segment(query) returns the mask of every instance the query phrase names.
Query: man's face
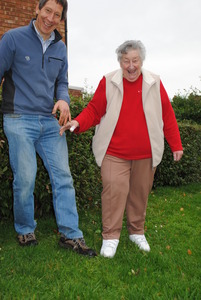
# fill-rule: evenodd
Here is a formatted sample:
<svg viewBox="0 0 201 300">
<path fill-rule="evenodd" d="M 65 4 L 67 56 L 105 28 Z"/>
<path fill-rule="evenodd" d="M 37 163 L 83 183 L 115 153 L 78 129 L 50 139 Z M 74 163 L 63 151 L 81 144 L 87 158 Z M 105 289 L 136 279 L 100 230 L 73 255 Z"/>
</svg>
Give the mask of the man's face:
<svg viewBox="0 0 201 300">
<path fill-rule="evenodd" d="M 50 36 L 51 32 L 55 30 L 58 25 L 60 24 L 63 10 L 63 6 L 55 2 L 55 0 L 50 0 L 46 2 L 46 4 L 41 8 L 43 9 L 39 10 L 39 5 L 36 6 L 36 10 L 37 18 L 35 24 L 37 29 L 42 36 L 44 40 L 48 39 Z"/>
<path fill-rule="evenodd" d="M 128 81 L 133 82 L 137 80 L 141 73 L 142 62 L 141 61 L 139 54 L 137 50 L 129 50 L 127 54 L 123 54 L 121 60 L 120 65 L 122 69 L 124 78 L 126 78 Z"/>
</svg>

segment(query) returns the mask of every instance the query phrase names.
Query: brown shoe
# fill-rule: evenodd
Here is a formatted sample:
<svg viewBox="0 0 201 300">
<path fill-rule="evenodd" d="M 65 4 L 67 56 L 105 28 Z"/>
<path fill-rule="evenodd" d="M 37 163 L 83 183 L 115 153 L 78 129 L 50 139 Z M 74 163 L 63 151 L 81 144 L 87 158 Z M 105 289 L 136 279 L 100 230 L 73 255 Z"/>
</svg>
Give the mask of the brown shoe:
<svg viewBox="0 0 201 300">
<path fill-rule="evenodd" d="M 34 233 L 27 233 L 29 234 L 22 235 L 18 235 L 19 244 L 22 246 L 34 246 L 38 244 L 38 242 L 37 241 Z"/>
<path fill-rule="evenodd" d="M 62 247 L 73 250 L 79 254 L 85 255 L 90 257 L 94 257 L 97 256 L 96 252 L 88 247 L 85 242 L 84 238 L 73 239 L 69 239 L 62 235 L 59 241 L 59 245 Z"/>
</svg>

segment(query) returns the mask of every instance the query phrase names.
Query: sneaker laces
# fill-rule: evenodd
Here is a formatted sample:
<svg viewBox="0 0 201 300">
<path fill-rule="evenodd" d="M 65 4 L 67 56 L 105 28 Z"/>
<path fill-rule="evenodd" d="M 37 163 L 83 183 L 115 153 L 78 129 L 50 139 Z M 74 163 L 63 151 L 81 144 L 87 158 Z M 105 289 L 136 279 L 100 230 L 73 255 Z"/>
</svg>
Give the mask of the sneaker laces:
<svg viewBox="0 0 201 300">
<path fill-rule="evenodd" d="M 148 244 L 148 243 L 144 235 L 138 235 L 140 236 L 135 238 L 137 242 Z"/>
<path fill-rule="evenodd" d="M 27 241 L 33 240 L 37 239 L 35 237 L 35 234 L 33 233 L 29 233 L 25 235 L 23 236 L 25 236 Z"/>
<path fill-rule="evenodd" d="M 105 239 L 104 244 L 105 247 L 109 247 L 115 249 L 116 249 L 117 245 L 117 240 L 106 240 Z"/>
<path fill-rule="evenodd" d="M 77 246 L 83 249 L 88 249 L 90 248 L 86 245 L 85 240 L 84 238 L 80 238 L 78 239 L 73 239 L 73 241 L 76 245 Z"/>
<path fill-rule="evenodd" d="M 33 233 L 27 233 L 29 234 L 19 235 L 18 234 L 18 238 L 21 243 L 26 243 L 27 242 L 36 240 L 35 234 Z"/>
</svg>

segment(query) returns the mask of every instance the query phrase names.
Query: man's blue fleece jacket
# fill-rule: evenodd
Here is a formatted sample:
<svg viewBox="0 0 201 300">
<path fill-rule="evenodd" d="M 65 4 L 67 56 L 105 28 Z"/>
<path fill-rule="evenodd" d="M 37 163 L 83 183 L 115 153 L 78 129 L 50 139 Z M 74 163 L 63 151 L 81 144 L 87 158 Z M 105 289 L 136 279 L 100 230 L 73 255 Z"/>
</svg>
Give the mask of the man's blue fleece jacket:
<svg viewBox="0 0 201 300">
<path fill-rule="evenodd" d="M 0 42 L 0 84 L 3 78 L 3 84 L 2 95 L 3 99 L 2 110 L 3 113 L 29 114 L 46 115 L 51 115 L 54 104 L 54 97 L 58 100 L 65 100 L 69 105 L 70 101 L 68 93 L 67 68 L 67 52 L 66 47 L 59 32 L 55 29 L 55 38 L 43 55 L 42 45 L 33 26 L 33 19 L 30 24 L 19 28 L 13 29 L 4 34 Z"/>
</svg>

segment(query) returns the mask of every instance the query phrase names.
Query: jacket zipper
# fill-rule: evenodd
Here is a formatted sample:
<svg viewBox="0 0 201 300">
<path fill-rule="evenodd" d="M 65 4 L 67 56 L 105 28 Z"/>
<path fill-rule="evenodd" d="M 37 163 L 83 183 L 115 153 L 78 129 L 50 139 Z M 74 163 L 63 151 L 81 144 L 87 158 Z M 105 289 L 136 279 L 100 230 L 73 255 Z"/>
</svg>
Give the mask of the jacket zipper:
<svg viewBox="0 0 201 300">
<path fill-rule="evenodd" d="M 42 51 L 43 55 L 42 53 L 42 70 L 44 67 L 44 59 L 45 53 L 43 53 L 43 50 L 42 44 L 41 43 Z M 48 47 L 45 52 L 46 52 L 49 47 L 53 44 L 55 43 L 53 42 L 52 41 Z M 51 58 L 51 57 L 50 56 L 50 58 Z M 48 57 L 48 59 L 49 59 L 49 58 Z M 56 59 L 56 58 L 55 57 L 55 59 Z"/>
</svg>

